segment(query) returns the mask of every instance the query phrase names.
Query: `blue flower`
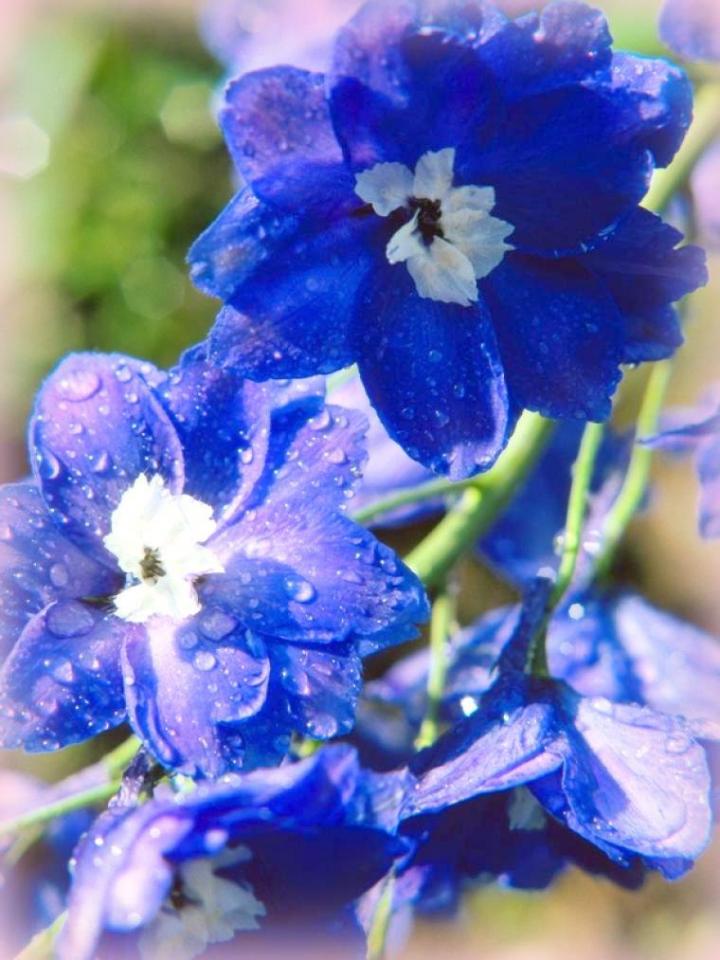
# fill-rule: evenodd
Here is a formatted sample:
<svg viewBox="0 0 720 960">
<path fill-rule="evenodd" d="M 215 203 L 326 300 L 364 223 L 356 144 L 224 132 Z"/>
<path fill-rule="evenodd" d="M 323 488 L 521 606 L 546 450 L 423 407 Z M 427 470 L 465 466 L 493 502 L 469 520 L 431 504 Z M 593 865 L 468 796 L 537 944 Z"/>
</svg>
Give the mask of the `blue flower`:
<svg viewBox="0 0 720 960">
<path fill-rule="evenodd" d="M 652 445 L 667 449 L 673 452 L 694 452 L 700 485 L 700 530 L 703 536 L 709 538 L 720 537 L 720 389 L 714 386 L 696 408 L 676 410 L 664 416 L 661 433 L 650 441 Z"/>
<path fill-rule="evenodd" d="M 407 854 L 410 844 L 393 836 L 375 805 L 386 797 L 386 778 L 363 771 L 350 747 L 333 745 L 307 760 L 277 768 L 225 776 L 221 781 L 178 796 L 159 796 L 140 806 L 114 806 L 100 816 L 78 850 L 66 924 L 58 945 L 60 960 L 90 960 L 104 931 L 140 938 L 141 954 L 155 959 L 179 955 L 188 959 L 203 952 L 207 945 L 236 938 L 248 955 L 256 956 L 260 947 L 282 942 L 279 938 L 302 935 L 304 943 L 327 947 L 324 938 L 358 936 L 359 928 L 351 922 L 351 903 L 389 871 L 397 857 Z"/>
<path fill-rule="evenodd" d="M 671 355 L 682 339 L 671 303 L 706 280 L 703 254 L 694 246 L 676 250 L 681 234 L 638 206 L 655 166 L 667 165 L 682 139 L 691 114 L 691 89 L 684 72 L 665 62 L 612 53 L 605 19 L 583 4 L 560 2 L 513 22 L 488 6 L 450 3 L 441 13 L 431 4 L 370 2 L 337 36 L 333 69 L 328 77 L 285 66 L 250 73 L 228 86 L 221 121 L 237 170 L 246 185 L 190 251 L 191 272 L 199 288 L 225 301 L 210 338 L 212 357 L 258 380 L 329 372 L 356 362 L 370 399 L 391 436 L 422 464 L 459 478 L 489 467 L 503 448 L 522 407 L 560 418 L 605 419 L 622 365 Z"/>
<path fill-rule="evenodd" d="M 477 797 L 525 786 L 546 814 L 598 850 L 619 867 L 633 870 L 640 866 L 661 871 L 669 879 L 682 875 L 707 845 L 711 824 L 711 779 L 703 739 L 709 734 L 717 735 L 716 705 L 709 721 L 668 714 L 637 703 L 619 703 L 603 695 L 583 696 L 562 680 L 529 676 L 521 670 L 528 642 L 541 621 L 544 605 L 533 598 L 525 607 L 501 659 L 497 679 L 476 701 L 474 709 L 410 764 L 419 782 L 406 808 L 406 817 L 434 814 Z M 677 695 L 648 673 L 644 674 L 653 700 L 675 705 L 689 694 L 682 682 Z M 638 659 L 647 667 L 656 649 L 648 637 Z M 677 655 L 665 674 L 677 667 L 692 671 Z M 720 674 L 715 656 L 715 689 Z M 671 632 L 665 642 L 670 647 L 674 638 Z"/>
<path fill-rule="evenodd" d="M 714 0 L 666 0 L 660 15 L 660 34 L 663 41 L 674 51 L 682 56 L 695 60 L 720 60 L 720 9 Z"/>
<path fill-rule="evenodd" d="M 202 348 L 193 348 L 170 374 L 121 356 L 75 355 L 65 360 L 40 390 L 29 431 L 33 479 L 3 488 L 0 494 L 0 632 L 5 663 L 0 674 L 0 730 L 4 746 L 47 751 L 82 740 L 128 719 L 160 762 L 192 775 L 215 776 L 232 767 L 277 761 L 287 752 L 292 731 L 323 739 L 349 730 L 361 684 L 361 656 L 415 635 L 415 623 L 426 616 L 426 599 L 418 581 L 394 555 L 344 513 L 364 457 L 362 417 L 325 404 L 311 386 L 266 388 L 207 365 Z"/>
</svg>

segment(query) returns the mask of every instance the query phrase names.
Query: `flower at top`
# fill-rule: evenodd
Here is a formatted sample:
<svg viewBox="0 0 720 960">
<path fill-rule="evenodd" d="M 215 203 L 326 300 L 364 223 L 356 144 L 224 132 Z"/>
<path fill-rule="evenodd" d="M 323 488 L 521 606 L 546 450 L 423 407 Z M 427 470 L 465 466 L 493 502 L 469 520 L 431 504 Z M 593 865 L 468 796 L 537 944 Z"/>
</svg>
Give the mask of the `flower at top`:
<svg viewBox="0 0 720 960">
<path fill-rule="evenodd" d="M 157 797 L 141 806 L 114 806 L 100 817 L 78 850 L 66 925 L 57 944 L 59 960 L 91 960 L 105 930 L 139 943 L 140 957 L 156 960 L 188 960 L 203 953 L 207 945 L 237 939 L 237 948 L 248 956 L 278 956 L 277 946 L 288 938 L 302 949 L 312 947 L 325 957 L 333 935 L 342 939 L 342 958 L 364 957 L 362 937 L 349 912 L 353 901 L 388 872 L 396 858 L 408 852 L 409 843 L 394 837 L 382 811 L 374 811 L 378 801 L 386 802 L 392 779 L 361 770 L 354 752 L 344 745 L 324 748 L 307 761 L 235 775 L 180 796 Z"/>
<path fill-rule="evenodd" d="M 278 761 L 287 751 L 293 731 L 323 740 L 351 728 L 364 654 L 411 637 L 427 609 L 420 583 L 391 552 L 344 514 L 364 458 L 362 417 L 326 404 L 310 386 L 262 386 L 208 365 L 200 346 L 189 351 L 169 374 L 126 357 L 84 354 L 68 357 L 41 387 L 28 435 L 34 478 L 0 490 L 0 634 L 5 662 L 0 673 L 0 736 L 3 746 L 47 751 L 81 740 L 128 720 L 160 763 L 192 775 L 216 776 L 226 769 Z"/>
<path fill-rule="evenodd" d="M 709 538 L 720 537 L 720 388 L 714 386 L 696 408 L 675 410 L 664 417 L 661 434 L 650 441 L 652 445 L 678 452 L 692 451 L 696 453 L 696 463 L 700 486 L 700 529 L 703 536 Z"/>
<path fill-rule="evenodd" d="M 600 13 L 574 1 L 552 3 L 541 13 L 510 20 L 488 4 L 371 1 L 339 32 L 328 77 L 285 66 L 249 73 L 228 86 L 220 121 L 244 187 L 189 252 L 193 278 L 201 289 L 225 301 L 210 337 L 211 358 L 256 379 L 310 376 L 357 363 L 367 393 L 391 436 L 418 462 L 459 479 L 489 467 L 505 444 L 523 407 L 557 418 L 604 419 L 620 375 L 620 365 L 668 356 L 682 340 L 672 302 L 706 280 L 703 254 L 695 247 L 676 248 L 682 235 L 639 206 L 654 168 L 670 162 L 691 119 L 691 88 L 683 71 L 667 62 L 611 53 L 608 29 Z"/>
<path fill-rule="evenodd" d="M 476 797 L 524 786 L 550 817 L 598 849 L 619 867 L 631 868 L 638 862 L 671 878 L 682 875 L 707 845 L 711 824 L 711 783 L 706 751 L 701 741 L 707 733 L 706 725 L 634 703 L 614 702 L 602 695 L 582 696 L 562 680 L 529 676 L 517 667 L 524 662 L 528 640 L 540 624 L 545 604 L 529 602 L 500 661 L 497 678 L 479 700 L 476 708 L 410 764 L 419 782 L 404 814 L 410 817 L 435 813 Z M 710 726 L 717 735 L 717 721 Z"/>
<path fill-rule="evenodd" d="M 691 60 L 720 60 L 720 7 L 715 0 L 666 0 L 660 15 L 660 34 L 663 41 L 675 52 Z"/>
</svg>

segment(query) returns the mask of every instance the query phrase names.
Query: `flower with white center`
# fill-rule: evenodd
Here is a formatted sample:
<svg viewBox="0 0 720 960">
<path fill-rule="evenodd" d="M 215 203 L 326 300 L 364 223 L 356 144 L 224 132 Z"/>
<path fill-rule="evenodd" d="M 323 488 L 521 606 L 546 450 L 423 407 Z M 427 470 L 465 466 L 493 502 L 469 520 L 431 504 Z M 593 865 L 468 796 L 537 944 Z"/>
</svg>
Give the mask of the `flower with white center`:
<svg viewBox="0 0 720 960">
<path fill-rule="evenodd" d="M 144 930 L 140 942 L 140 952 L 144 960 L 190 960 L 203 954 L 208 945 L 230 941 L 237 931 L 259 930 L 259 921 L 266 913 L 264 905 L 256 898 L 250 885 L 217 876 L 216 870 L 246 862 L 251 858 L 250 850 L 242 846 L 232 850 L 227 850 L 215 857 L 189 861 L 181 866 L 172 893 L 152 924 Z"/>
<path fill-rule="evenodd" d="M 505 241 L 514 229 L 512 225 L 490 214 L 496 202 L 493 187 L 453 186 L 455 151 L 452 147 L 437 151 L 429 151 L 420 157 L 414 173 L 402 163 L 380 163 L 356 176 L 356 192 L 382 218 L 401 211 L 410 218 L 393 235 L 385 250 L 390 264 L 405 262 L 420 297 L 467 306 L 478 300 L 477 281 L 494 271 L 512 246 Z"/>
<path fill-rule="evenodd" d="M 116 558 L 121 569 L 127 576 L 127 585 L 114 599 L 116 614 L 125 621 L 143 623 L 156 614 L 184 620 L 201 610 L 194 582 L 203 575 L 222 572 L 224 568 L 212 551 L 203 545 L 216 530 L 212 507 L 186 494 L 175 495 L 166 488 L 162 477 L 156 474 L 150 480 L 142 473 L 123 495 L 111 518 L 111 531 L 104 539 L 105 546 Z"/>
</svg>

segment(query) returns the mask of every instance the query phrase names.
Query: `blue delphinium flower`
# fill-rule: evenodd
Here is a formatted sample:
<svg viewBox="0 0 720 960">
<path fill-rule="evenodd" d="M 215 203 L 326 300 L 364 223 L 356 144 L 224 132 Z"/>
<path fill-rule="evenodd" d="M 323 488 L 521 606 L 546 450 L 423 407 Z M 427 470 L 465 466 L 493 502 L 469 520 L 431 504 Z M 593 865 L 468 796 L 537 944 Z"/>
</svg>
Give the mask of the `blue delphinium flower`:
<svg viewBox="0 0 720 960">
<path fill-rule="evenodd" d="M 220 120 L 244 187 L 189 253 L 197 286 L 225 301 L 210 339 L 212 356 L 256 379 L 312 375 L 356 363 L 371 400 L 389 432 L 412 457 L 435 470 L 460 478 L 492 465 L 524 407 L 558 418 L 605 419 L 622 365 L 668 356 L 682 340 L 671 302 L 706 281 L 703 254 L 696 248 L 675 249 L 682 236 L 639 206 L 654 168 L 669 163 L 691 119 L 691 88 L 682 70 L 665 62 L 612 53 L 604 17 L 580 3 L 562 2 L 513 21 L 486 5 L 370 2 L 339 34 L 329 77 L 284 66 L 248 74 L 229 86 Z"/>
<path fill-rule="evenodd" d="M 278 943 L 295 943 L 298 952 L 321 948 L 323 957 L 334 932 L 342 938 L 344 957 L 364 957 L 362 936 L 353 952 L 353 937 L 360 934 L 350 912 L 353 901 L 386 874 L 398 857 L 407 854 L 410 844 L 393 836 L 376 804 L 386 799 L 385 777 L 362 771 L 352 748 L 334 745 L 301 762 L 224 777 L 220 781 L 179 796 L 159 796 L 140 806 L 114 806 L 100 817 L 78 850 L 66 924 L 57 947 L 61 960 L 91 960 L 104 931 L 139 939 L 140 954 L 149 958 L 190 958 L 203 952 L 207 945 L 236 938 L 248 956 L 277 955 Z"/>
<path fill-rule="evenodd" d="M 122 356 L 74 355 L 65 360 L 41 388 L 29 429 L 33 479 L 3 488 L 0 497 L 0 623 L 5 661 L 0 677 L 0 728 L 3 745 L 46 751 L 75 742 L 128 720 L 160 762 L 190 774 L 214 776 L 231 767 L 276 761 L 287 751 L 292 731 L 323 739 L 349 730 L 361 684 L 361 656 L 412 636 L 427 607 L 421 584 L 392 552 L 344 515 L 364 457 L 362 417 L 329 405 L 312 392 L 253 384 L 206 364 L 202 347 L 189 351 L 170 374 Z"/>
<path fill-rule="evenodd" d="M 720 387 L 710 389 L 699 405 L 694 408 L 673 410 L 664 416 L 660 435 L 648 441 L 653 445 L 673 452 L 694 452 L 700 485 L 700 530 L 703 536 L 709 538 L 720 537 Z"/>
<path fill-rule="evenodd" d="M 715 0 L 665 0 L 660 17 L 660 34 L 663 41 L 674 51 L 682 56 L 695 60 L 720 60 L 720 8 Z"/>
<path fill-rule="evenodd" d="M 522 670 L 528 642 L 542 621 L 544 606 L 535 596 L 526 604 L 515 631 L 500 660 L 497 678 L 476 703 L 476 708 L 441 737 L 434 746 L 418 754 L 410 766 L 420 781 L 405 811 L 410 817 L 437 813 L 476 797 L 523 786 L 548 815 L 620 866 L 631 869 L 639 864 L 673 878 L 683 874 L 707 845 L 711 824 L 711 780 L 703 738 L 718 731 L 717 718 L 702 722 L 662 712 L 637 703 L 614 702 L 605 696 L 583 696 L 562 680 L 528 675 Z"/>
</svg>

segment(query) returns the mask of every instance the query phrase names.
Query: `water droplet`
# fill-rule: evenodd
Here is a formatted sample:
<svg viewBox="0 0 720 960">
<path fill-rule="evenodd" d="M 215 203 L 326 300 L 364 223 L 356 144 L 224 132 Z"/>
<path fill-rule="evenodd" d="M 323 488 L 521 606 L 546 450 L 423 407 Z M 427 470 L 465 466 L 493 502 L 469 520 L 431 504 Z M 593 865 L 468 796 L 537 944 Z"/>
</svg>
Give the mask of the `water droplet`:
<svg viewBox="0 0 720 960">
<path fill-rule="evenodd" d="M 240 451 L 240 458 L 241 462 L 245 465 L 249 465 L 253 461 L 254 455 L 254 451 L 250 446 Z"/>
<path fill-rule="evenodd" d="M 68 569 L 61 563 L 54 563 L 49 570 L 49 577 L 51 582 L 55 587 L 60 588 L 65 587 L 69 583 L 70 577 Z"/>
<path fill-rule="evenodd" d="M 67 374 L 58 381 L 57 390 L 60 396 L 71 402 L 81 402 L 90 398 L 100 389 L 101 381 L 98 375 L 93 371 L 85 369 L 77 369 Z"/>
<path fill-rule="evenodd" d="M 100 451 L 95 457 L 94 461 L 91 468 L 94 473 L 99 474 L 103 474 L 107 472 L 111 465 L 111 459 L 109 453 L 106 451 Z"/>
<path fill-rule="evenodd" d="M 692 742 L 689 737 L 681 733 L 676 733 L 668 737 L 665 744 L 665 748 L 667 753 L 678 755 L 685 753 L 690 749 Z"/>
<path fill-rule="evenodd" d="M 300 603 L 309 603 L 314 600 L 317 595 L 316 591 L 312 584 L 302 578 L 289 576 L 284 579 L 284 587 L 290 599 Z"/>
<path fill-rule="evenodd" d="M 78 602 L 68 602 L 55 604 L 48 611 L 46 617 L 47 626 L 50 632 L 61 638 L 67 638 L 86 634 L 91 630 L 94 624 L 94 620 L 90 612 Z"/>
<path fill-rule="evenodd" d="M 219 641 L 230 634 L 235 629 L 237 622 L 234 617 L 220 610 L 214 609 L 208 609 L 203 611 L 200 617 L 200 628 L 204 635 L 210 639 L 215 641 Z"/>
<path fill-rule="evenodd" d="M 208 651 L 200 651 L 195 655 L 193 663 L 195 667 L 202 672 L 208 672 L 214 669 L 217 664 L 217 659 L 213 654 Z"/>
<path fill-rule="evenodd" d="M 115 375 L 118 381 L 122 383 L 128 383 L 132 378 L 132 372 L 126 364 L 119 364 L 115 370 Z"/>
<path fill-rule="evenodd" d="M 433 349 L 428 352 L 428 358 L 429 362 L 436 364 L 441 362 L 443 357 L 441 352 L 437 350 Z"/>
<path fill-rule="evenodd" d="M 47 479 L 51 480 L 55 479 L 60 475 L 62 468 L 61 464 L 57 457 L 49 450 L 45 450 L 39 458 L 39 466 L 41 475 Z"/>
</svg>

